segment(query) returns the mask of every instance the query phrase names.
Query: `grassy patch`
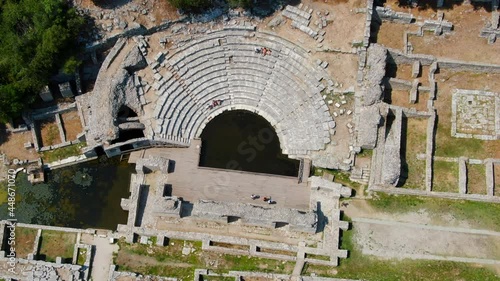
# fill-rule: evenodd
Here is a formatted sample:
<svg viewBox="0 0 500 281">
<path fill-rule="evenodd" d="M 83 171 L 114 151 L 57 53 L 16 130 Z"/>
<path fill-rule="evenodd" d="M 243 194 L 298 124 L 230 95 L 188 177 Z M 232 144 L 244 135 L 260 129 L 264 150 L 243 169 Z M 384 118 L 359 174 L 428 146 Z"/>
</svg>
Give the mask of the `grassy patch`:
<svg viewBox="0 0 500 281">
<path fill-rule="evenodd" d="M 170 240 L 168 245 L 164 247 L 152 245 L 132 244 L 128 244 L 121 240 L 119 243 L 120 249 L 114 260 L 120 271 L 131 271 L 149 275 L 157 275 L 187 279 L 193 279 L 194 269 L 199 268 L 207 268 L 213 270 L 218 273 L 223 273 L 230 270 L 253 271 L 269 272 L 289 274 L 293 271 L 294 263 L 275 260 L 236 255 L 225 254 L 214 252 L 201 250 L 201 242 L 197 242 L 178 240 Z M 183 256 L 182 251 L 185 247 L 190 248 L 192 252 Z"/>
<path fill-rule="evenodd" d="M 417 189 L 424 190 L 425 188 L 425 170 L 426 164 L 424 160 L 419 160 L 415 158 L 412 158 L 408 159 L 407 157 L 408 171 L 408 176 L 403 186 L 405 188 Z"/>
<path fill-rule="evenodd" d="M 15 235 L 16 247 L 16 257 L 21 258 L 27 258 L 28 254 L 33 253 L 35 242 L 36 237 L 37 233 L 37 229 L 29 228 L 16 227 L 15 231 L 16 237 Z"/>
<path fill-rule="evenodd" d="M 328 173 L 334 175 L 334 182 L 339 183 L 345 186 L 352 188 L 356 190 L 356 192 L 359 192 L 367 186 L 364 185 L 350 180 L 350 175 L 349 173 L 338 170 L 334 170 L 321 168 L 313 167 L 313 175 L 316 176 L 322 176 L 324 172 L 325 173 Z"/>
<path fill-rule="evenodd" d="M 486 183 L 485 166 L 483 165 L 478 164 L 472 165 L 468 164 L 470 165 L 467 165 L 467 193 L 472 194 L 486 194 Z"/>
<path fill-rule="evenodd" d="M 8 202 L 8 194 L 7 181 L 3 181 L 5 182 L 0 182 L 0 205 L 1 205 Z"/>
<path fill-rule="evenodd" d="M 86 260 L 87 250 L 86 248 L 79 248 L 78 250 L 77 263 L 78 265 L 82 265 L 83 266 Z"/>
<path fill-rule="evenodd" d="M 371 158 L 373 154 L 373 150 L 369 149 L 363 149 L 358 155 L 357 153 L 357 157 L 363 158 L 367 157 L 365 158 Z"/>
<path fill-rule="evenodd" d="M 406 124 L 406 142 L 402 144 L 404 145 L 406 163 L 407 177 L 403 187 L 417 189 L 424 189 L 425 173 L 425 161 L 416 159 L 418 154 L 422 154 L 426 152 L 426 137 L 427 139 L 426 130 L 428 120 L 419 118 L 405 118 Z"/>
<path fill-rule="evenodd" d="M 487 229 L 496 231 L 500 231 L 500 204 L 462 200 L 455 200 L 405 195 L 390 195 L 383 193 L 375 193 L 375 198 L 366 201 L 372 206 L 380 211 L 394 213 L 399 213 L 416 212 L 421 210 L 425 210 L 430 214 L 434 215 L 437 221 L 440 219 L 441 214 L 450 214 L 458 220 L 466 220 L 469 225 L 474 228 Z"/>
<path fill-rule="evenodd" d="M 74 246 L 76 242 L 76 234 L 56 231 L 46 230 L 42 231 L 41 244 L 40 248 L 39 255 L 45 258 L 45 261 L 55 262 L 57 256 L 63 258 L 63 262 L 72 259 L 73 255 Z"/>
<path fill-rule="evenodd" d="M 433 182 L 433 186 L 432 190 L 442 192 L 453 192 L 458 193 L 458 184 L 459 172 L 458 163 L 453 162 L 435 161 L 434 160 Z"/>
<path fill-rule="evenodd" d="M 437 126 L 436 135 L 436 147 L 435 154 L 436 156 L 455 157 L 459 157 L 464 156 L 472 158 L 484 159 L 489 157 L 484 145 L 485 145 L 485 141 L 477 139 L 471 138 L 455 138 L 451 136 L 451 124 L 439 121 Z"/>
<path fill-rule="evenodd" d="M 48 163 L 56 161 L 67 158 L 72 156 L 76 156 L 81 154 L 81 148 L 85 147 L 87 143 L 83 142 L 81 143 L 72 145 L 45 152 L 41 153 L 41 156 L 44 161 Z"/>
<path fill-rule="evenodd" d="M 353 238 L 355 234 L 355 230 L 349 230 L 342 233 L 341 248 L 348 250 L 350 254 L 348 259 L 341 259 L 338 268 L 308 264 L 304 268 L 302 274 L 307 275 L 314 273 L 320 276 L 340 278 L 348 278 L 366 280 L 381 280 L 388 281 L 392 280 L 396 281 L 405 280 L 438 280 L 442 281 L 469 280 L 498 280 L 493 271 L 483 267 L 462 263 L 438 261 L 414 260 L 381 260 L 374 257 L 367 256 L 363 256 L 355 244 Z"/>
</svg>

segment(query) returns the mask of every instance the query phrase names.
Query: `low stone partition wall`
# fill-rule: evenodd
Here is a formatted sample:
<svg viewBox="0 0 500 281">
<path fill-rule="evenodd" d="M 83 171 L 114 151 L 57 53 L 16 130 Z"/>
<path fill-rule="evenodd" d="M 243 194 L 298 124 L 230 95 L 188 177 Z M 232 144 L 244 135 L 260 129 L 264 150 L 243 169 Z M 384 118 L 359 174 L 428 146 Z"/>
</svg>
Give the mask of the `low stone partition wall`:
<svg viewBox="0 0 500 281">
<path fill-rule="evenodd" d="M 18 223 L 16 225 L 17 227 L 32 228 L 37 229 L 48 230 L 66 232 L 78 233 L 95 234 L 97 230 L 93 229 L 81 229 L 65 227 L 50 226 L 34 224 Z M 2 223 L 9 223 L 6 221 L 2 221 Z"/>
<path fill-rule="evenodd" d="M 387 7 L 376 6 L 376 11 L 380 19 L 387 21 L 405 24 L 409 24 L 414 22 L 415 20 L 414 16 L 410 13 L 396 12 L 391 9 Z"/>
<path fill-rule="evenodd" d="M 77 164 L 88 162 L 94 160 L 98 158 L 97 156 L 93 157 L 88 157 L 84 155 L 80 155 L 78 156 L 73 156 L 60 160 L 49 163 L 43 165 L 43 168 L 47 170 L 52 170 L 61 168 Z"/>
<path fill-rule="evenodd" d="M 176 281 L 179 279 L 172 277 L 155 276 L 151 275 L 144 275 L 133 272 L 119 271 L 117 271 L 117 266 L 115 265 L 111 265 L 110 268 L 108 277 L 108 281 L 112 281 L 116 280 L 120 278 L 126 278 L 127 280 L 146 281 L 152 280 L 159 281 Z"/>
<path fill-rule="evenodd" d="M 425 186 L 427 191 L 431 191 L 432 187 L 433 175 L 433 169 L 432 171 L 433 164 L 434 142 L 434 132 L 436 124 L 436 119 L 437 117 L 435 108 L 430 111 L 431 115 L 427 123 L 426 136 L 426 167 L 425 182 Z"/>
<path fill-rule="evenodd" d="M 353 279 L 335 278 L 324 277 L 308 276 L 297 276 L 291 275 L 261 272 L 236 271 L 230 271 L 226 274 L 219 275 L 212 272 L 206 269 L 196 269 L 195 272 L 195 276 L 194 280 L 200 280 L 196 275 L 202 275 L 231 277 L 233 276 L 235 277 L 235 281 L 239 281 L 246 278 L 250 279 L 251 278 L 260 279 L 260 278 L 264 279 L 273 280 L 292 280 L 295 276 L 298 280 L 307 281 L 357 281 Z"/>
<path fill-rule="evenodd" d="M 466 164 L 467 158 L 463 157 L 460 157 L 458 162 L 459 166 L 459 193 L 462 194 L 467 194 L 467 168 Z"/>
<path fill-rule="evenodd" d="M 67 112 L 78 109 L 77 108 L 77 106 L 76 102 L 72 102 L 74 103 L 65 103 L 50 107 L 32 111 L 30 114 L 31 119 L 34 120 L 42 120 L 57 114 L 61 114 Z"/>
<path fill-rule="evenodd" d="M 434 63 L 437 63 L 441 69 L 447 69 L 455 71 L 466 71 L 482 73 L 500 73 L 500 65 L 490 64 L 478 62 L 468 62 L 435 57 L 430 55 L 416 54 L 405 54 L 395 49 L 387 48 L 389 59 L 388 63 L 405 64 L 410 64 L 412 65 L 415 61 L 419 61 L 423 66 L 428 66 Z"/>
<path fill-rule="evenodd" d="M 369 0 L 367 1 L 366 12 L 365 27 L 363 39 L 363 46 L 365 49 L 368 48 L 370 42 L 371 32 L 371 26 L 374 15 L 374 0 Z"/>
<path fill-rule="evenodd" d="M 494 196 L 474 194 L 466 194 L 446 192 L 427 191 L 414 189 L 396 188 L 388 188 L 383 186 L 377 185 L 373 185 L 370 187 L 370 191 L 381 192 L 392 194 L 410 195 L 431 197 L 449 199 L 467 200 L 485 202 L 496 203 L 500 203 L 500 196 Z"/>
</svg>

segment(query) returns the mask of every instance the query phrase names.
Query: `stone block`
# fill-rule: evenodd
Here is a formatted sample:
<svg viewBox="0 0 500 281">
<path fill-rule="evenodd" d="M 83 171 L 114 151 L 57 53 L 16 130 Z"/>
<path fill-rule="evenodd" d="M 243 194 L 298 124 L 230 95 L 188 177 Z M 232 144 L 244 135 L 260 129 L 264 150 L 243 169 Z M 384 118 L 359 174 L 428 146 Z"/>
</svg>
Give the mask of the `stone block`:
<svg viewBox="0 0 500 281">
<path fill-rule="evenodd" d="M 45 86 L 41 92 L 39 94 L 43 101 L 46 102 L 50 102 L 54 100 L 53 96 L 48 86 Z"/>
<path fill-rule="evenodd" d="M 459 160 L 459 193 L 464 194 L 468 193 L 467 192 L 467 169 L 466 164 L 467 158 L 463 157 L 460 157 Z"/>
<path fill-rule="evenodd" d="M 438 36 L 442 34 L 443 32 L 443 28 L 442 26 L 438 26 L 435 28 L 434 35 Z"/>
<path fill-rule="evenodd" d="M 420 60 L 419 62 L 418 60 L 414 62 L 412 68 L 412 78 L 417 78 L 420 74 L 421 67 Z"/>
<path fill-rule="evenodd" d="M 410 100 L 409 102 L 413 104 L 417 102 L 418 96 L 418 87 L 420 83 L 419 84 L 419 79 L 414 79 L 413 84 L 412 82 L 412 87 L 410 91 Z"/>
<path fill-rule="evenodd" d="M 496 42 L 496 34 L 493 33 L 489 35 L 488 38 L 488 44 L 492 44 Z"/>
<path fill-rule="evenodd" d="M 70 83 L 69 82 L 65 82 L 58 85 L 59 87 L 60 92 L 63 97 L 68 98 L 73 97 L 74 95 L 71 89 Z"/>
<path fill-rule="evenodd" d="M 491 160 L 487 160 L 486 162 L 485 160 L 485 173 L 486 179 L 487 195 L 490 196 L 494 196 L 495 179 L 494 178 L 494 165 L 492 161 Z"/>
<path fill-rule="evenodd" d="M 493 11 L 495 12 L 492 12 L 492 18 L 491 22 L 492 26 L 490 26 L 494 29 L 497 29 L 499 26 L 499 13 L 497 11 Z"/>
</svg>

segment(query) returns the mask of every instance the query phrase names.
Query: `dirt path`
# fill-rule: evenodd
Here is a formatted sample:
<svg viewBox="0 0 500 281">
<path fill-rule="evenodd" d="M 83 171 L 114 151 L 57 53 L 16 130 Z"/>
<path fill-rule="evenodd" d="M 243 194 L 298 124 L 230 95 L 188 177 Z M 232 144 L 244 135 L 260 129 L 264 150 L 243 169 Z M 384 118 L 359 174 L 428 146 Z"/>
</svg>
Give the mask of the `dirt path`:
<svg viewBox="0 0 500 281">
<path fill-rule="evenodd" d="M 437 215 L 440 219 L 436 220 L 436 216 L 432 216 L 424 209 L 415 212 L 401 213 L 387 213 L 378 211 L 372 207 L 364 200 L 351 200 L 348 206 L 342 208 L 345 214 L 351 218 L 354 232 L 354 240 L 363 254 L 377 256 L 382 258 L 443 260 L 487 264 L 500 265 L 500 232 L 471 228 L 466 221 L 458 220 L 447 214 Z"/>
<path fill-rule="evenodd" d="M 443 259 L 466 262 L 489 264 L 496 264 L 500 265 L 500 233 L 496 232 L 435 226 L 370 219 L 355 218 L 353 221 L 353 228 L 356 232 L 355 239 L 363 254 L 378 256 L 384 258 L 391 258 L 404 259 L 402 258 L 439 260 Z"/>
<path fill-rule="evenodd" d="M 109 243 L 109 238 L 105 237 L 101 237 L 85 234 L 83 234 L 81 241 L 87 244 L 95 245 L 95 252 L 91 268 L 91 276 L 93 280 L 108 280 L 108 278 L 110 267 L 113 263 L 113 252 L 117 252 L 119 248 L 118 245 Z"/>
<path fill-rule="evenodd" d="M 452 227 L 471 228 L 470 224 L 466 221 L 457 219 L 451 214 L 430 214 L 427 210 L 423 209 L 415 212 L 395 213 L 382 212 L 377 210 L 371 206 L 365 200 L 359 199 L 354 199 L 349 201 L 348 207 L 342 206 L 341 209 L 349 218 L 369 218 L 392 221 L 405 222 L 420 224 L 438 225 L 441 226 Z"/>
</svg>

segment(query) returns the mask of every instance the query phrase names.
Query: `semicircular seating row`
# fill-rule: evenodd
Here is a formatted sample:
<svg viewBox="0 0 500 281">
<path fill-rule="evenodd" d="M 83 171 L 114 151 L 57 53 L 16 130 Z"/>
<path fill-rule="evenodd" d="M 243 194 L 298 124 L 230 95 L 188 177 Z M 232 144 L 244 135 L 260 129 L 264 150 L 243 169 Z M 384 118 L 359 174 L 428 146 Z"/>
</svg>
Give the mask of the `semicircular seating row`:
<svg viewBox="0 0 500 281">
<path fill-rule="evenodd" d="M 156 125 L 155 138 L 188 142 L 192 139 L 200 136 L 205 125 L 215 116 L 226 110 L 244 109 L 254 112 L 262 116 L 273 125 L 278 135 L 283 153 L 296 155 L 305 154 L 309 151 L 324 149 L 325 144 L 330 142 L 330 129 L 334 128 L 335 124 L 321 95 L 321 91 L 325 88 L 321 80 L 327 78 L 326 72 L 312 63 L 304 50 L 288 41 L 267 33 L 236 30 L 220 30 L 208 34 L 181 47 L 166 57 L 165 68 L 160 69 L 154 86 L 159 96 L 155 110 Z M 272 55 L 262 55 L 254 50 L 263 47 L 270 49 Z M 221 101 L 220 105 L 212 106 L 214 101 Z"/>
</svg>

